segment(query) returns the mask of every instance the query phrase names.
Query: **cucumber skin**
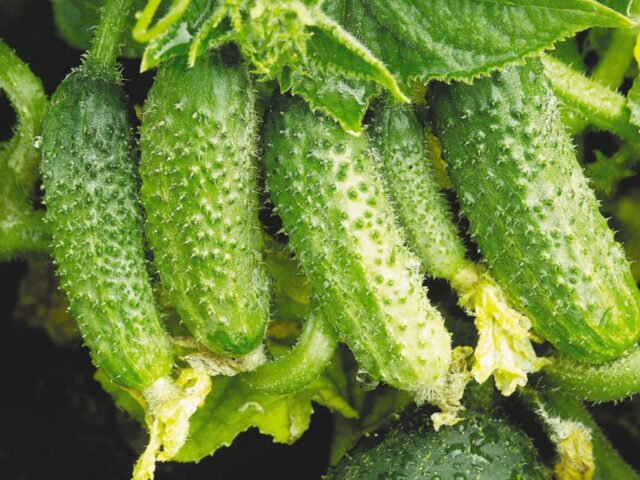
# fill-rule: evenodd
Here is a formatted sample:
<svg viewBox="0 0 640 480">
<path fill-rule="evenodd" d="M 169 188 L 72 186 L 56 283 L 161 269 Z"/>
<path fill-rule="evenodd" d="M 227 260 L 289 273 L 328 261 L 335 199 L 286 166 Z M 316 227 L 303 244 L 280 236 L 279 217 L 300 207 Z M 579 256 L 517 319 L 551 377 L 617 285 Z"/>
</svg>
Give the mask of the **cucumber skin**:
<svg viewBox="0 0 640 480">
<path fill-rule="evenodd" d="M 597 363 L 613 359 L 635 344 L 640 335 L 640 297 L 621 246 L 614 241 L 613 233 L 598 209 L 598 203 L 577 161 L 571 142 L 560 121 L 556 99 L 551 92 L 538 59 L 519 67 L 512 67 L 468 85 L 457 83 L 449 86 L 433 84 L 429 96 L 437 133 L 441 140 L 450 175 L 464 214 L 470 220 L 470 230 L 493 274 L 517 307 L 531 319 L 536 331 L 561 351 L 587 362 Z"/>
<path fill-rule="evenodd" d="M 451 356 L 450 336 L 439 313 L 428 301 L 419 270 L 419 262 L 405 247 L 390 204 L 383 191 L 382 180 L 375 172 L 371 149 L 365 137 L 352 137 L 330 120 L 315 114 L 297 100 L 276 104 L 267 120 L 265 137 L 266 149 L 267 189 L 289 236 L 291 245 L 327 318 L 333 325 L 341 339 L 351 348 L 361 368 L 372 376 L 401 389 L 416 390 L 431 385 L 447 372 Z"/>
<path fill-rule="evenodd" d="M 327 475 L 327 480 L 389 479 L 393 478 L 420 479 L 440 478 L 445 479 L 466 478 L 478 480 L 508 479 L 517 480 L 539 480 L 551 478 L 543 466 L 531 441 L 525 434 L 505 422 L 486 413 L 471 411 L 466 412 L 463 421 L 456 425 L 445 427 L 436 433 L 430 425 L 429 410 L 423 408 L 407 412 L 401 421 L 380 433 L 362 441 L 350 454 L 345 456 Z"/>
<path fill-rule="evenodd" d="M 458 271 L 468 265 L 465 248 L 455 226 L 449 206 L 442 194 L 432 171 L 423 131 L 413 106 L 399 104 L 389 99 L 385 99 L 374 106 L 371 127 L 368 131 L 370 138 L 380 154 L 377 165 L 387 184 L 389 194 L 406 235 L 408 245 L 418 256 L 422 262 L 426 273 L 435 278 L 454 279 Z"/>
<path fill-rule="evenodd" d="M 194 67 L 188 69 L 182 59 L 169 61 L 160 68 L 144 106 L 141 133 L 141 151 L 142 202 L 147 215 L 147 234 L 161 279 L 169 299 L 195 338 L 211 350 L 224 355 L 240 356 L 256 348 L 264 337 L 269 316 L 269 293 L 267 273 L 262 261 L 262 237 L 258 214 L 259 210 L 257 168 L 255 154 L 257 142 L 257 121 L 254 109 L 254 96 L 248 73 L 244 67 L 226 65 L 217 57 L 212 55 L 200 58 Z"/>
<path fill-rule="evenodd" d="M 63 288 L 69 298 L 71 311 L 77 322 L 85 343 L 89 346 L 95 364 L 122 386 L 143 391 L 159 378 L 168 374 L 173 366 L 173 352 L 156 310 L 149 276 L 146 269 L 142 229 L 142 218 L 138 200 L 134 140 L 129 121 L 126 97 L 118 83 L 119 73 L 88 71 L 81 67 L 72 72 L 59 86 L 53 95 L 43 126 L 43 158 L 41 168 L 47 210 L 46 221 L 50 224 L 53 237 L 53 256 Z"/>
</svg>

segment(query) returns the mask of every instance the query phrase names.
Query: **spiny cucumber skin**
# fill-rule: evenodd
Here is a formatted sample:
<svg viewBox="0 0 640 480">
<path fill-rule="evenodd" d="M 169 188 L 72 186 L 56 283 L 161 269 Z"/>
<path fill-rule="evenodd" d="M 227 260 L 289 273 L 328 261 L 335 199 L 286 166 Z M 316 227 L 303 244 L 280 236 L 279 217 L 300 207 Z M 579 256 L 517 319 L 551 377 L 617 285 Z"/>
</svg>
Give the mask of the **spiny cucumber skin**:
<svg viewBox="0 0 640 480">
<path fill-rule="evenodd" d="M 332 323 L 341 338 L 352 350 L 361 368 L 372 376 L 400 389 L 415 390 L 429 386 L 446 374 L 451 358 L 450 336 L 438 311 L 428 302 L 416 259 L 405 246 L 388 200 L 384 194 L 381 180 L 375 171 L 371 149 L 366 137 L 352 137 L 331 120 L 312 113 L 302 102 L 284 100 L 271 111 L 265 133 L 266 151 L 267 187 L 277 212 L 281 217 L 292 247 L 328 320 Z"/>
<path fill-rule="evenodd" d="M 559 350 L 587 362 L 596 363 L 616 358 L 637 341 L 640 335 L 640 297 L 622 249 L 598 209 L 598 203 L 578 163 L 569 138 L 559 119 L 557 102 L 550 90 L 538 59 L 476 81 L 472 84 L 433 85 L 429 95 L 437 132 L 442 142 L 452 181 L 464 214 L 470 220 L 470 229 L 493 274 L 517 307 L 531 319 L 535 329 Z"/>
<path fill-rule="evenodd" d="M 199 341 L 214 352 L 234 356 L 246 354 L 260 344 L 264 336 L 269 315 L 268 279 L 262 260 L 262 235 L 258 217 L 257 170 L 255 153 L 257 138 L 253 91 L 246 69 L 240 65 L 225 65 L 216 55 L 200 58 L 194 67 L 187 69 L 183 59 L 168 62 L 160 68 L 144 107 L 141 134 L 142 161 L 140 171 L 142 179 L 142 200 L 147 216 L 147 234 L 164 287 L 171 302 L 190 331 Z"/>
<path fill-rule="evenodd" d="M 143 391 L 159 378 L 168 374 L 173 365 L 173 353 L 156 311 L 149 277 L 146 269 L 142 230 L 142 219 L 137 192 L 135 149 L 124 93 L 116 81 L 116 73 L 87 72 L 82 66 L 70 74 L 60 85 L 52 97 L 51 106 L 44 120 L 43 139 L 42 181 L 45 191 L 46 217 L 53 234 L 53 254 L 63 289 L 69 298 L 71 311 L 90 350 L 95 364 L 122 386 Z"/>
<path fill-rule="evenodd" d="M 412 106 L 400 104 L 389 99 L 385 99 L 374 106 L 371 124 L 368 133 L 379 154 L 377 165 L 386 183 L 388 192 L 405 233 L 408 245 L 415 252 L 422 262 L 427 274 L 436 278 L 453 279 L 458 271 L 467 265 L 465 248 L 459 236 L 448 205 L 440 190 L 432 170 L 422 128 Z"/>
</svg>

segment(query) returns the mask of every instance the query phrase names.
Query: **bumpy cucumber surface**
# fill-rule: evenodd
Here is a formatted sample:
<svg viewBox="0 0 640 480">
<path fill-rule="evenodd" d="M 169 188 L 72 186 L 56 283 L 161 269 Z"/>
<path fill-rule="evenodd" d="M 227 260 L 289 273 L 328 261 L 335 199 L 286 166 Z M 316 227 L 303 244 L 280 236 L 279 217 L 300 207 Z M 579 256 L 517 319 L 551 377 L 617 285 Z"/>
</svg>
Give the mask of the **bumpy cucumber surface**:
<svg viewBox="0 0 640 480">
<path fill-rule="evenodd" d="M 635 343 L 640 335 L 640 296 L 621 247 L 598 209 L 598 204 L 577 161 L 570 140 L 559 119 L 557 102 L 550 90 L 539 61 L 535 59 L 522 66 L 509 68 L 472 84 L 432 85 L 429 96 L 435 120 L 436 132 L 441 139 L 452 182 L 475 239 L 493 274 L 519 309 L 531 319 L 536 330 L 559 350 L 588 362 L 600 362 L 615 358 Z"/>
<path fill-rule="evenodd" d="M 428 152 L 422 128 L 412 106 L 399 104 L 390 99 L 385 99 L 373 106 L 372 124 L 368 134 L 379 153 L 379 159 L 376 163 L 383 176 L 400 222 L 405 231 L 408 244 L 420 259 L 427 274 L 433 277 L 450 280 L 454 279 L 459 270 L 467 266 L 465 246 L 460 238 L 449 207 L 440 190 L 435 176 L 429 163 Z"/>
<path fill-rule="evenodd" d="M 407 249 L 388 200 L 384 194 L 382 181 L 376 173 L 371 149 L 366 137 L 355 137 L 346 133 L 336 124 L 323 116 L 314 114 L 300 101 L 284 99 L 274 106 L 268 118 L 265 136 L 266 148 L 267 188 L 290 238 L 290 243 L 327 318 L 354 353 L 362 369 L 372 376 L 402 389 L 417 390 L 431 386 L 446 373 L 451 359 L 450 336 L 439 313 L 427 299 L 416 259 Z"/>
<path fill-rule="evenodd" d="M 194 67 L 188 69 L 184 59 L 169 61 L 160 68 L 144 107 L 141 135 L 142 162 L 140 170 L 142 178 L 142 200 L 147 216 L 147 233 L 163 285 L 171 302 L 193 335 L 208 348 L 220 354 L 243 355 L 258 346 L 265 333 L 269 308 L 268 280 L 261 256 L 262 236 L 258 217 L 257 172 L 255 153 L 257 138 L 253 91 L 247 71 L 242 65 L 227 65 L 216 55 L 201 57 Z"/>
<path fill-rule="evenodd" d="M 345 456 L 328 475 L 328 480 L 347 480 L 405 478 L 410 479 L 472 479 L 483 480 L 506 479 L 521 480 L 546 479 L 551 477 L 543 466 L 531 441 L 524 433 L 501 420 L 479 412 L 466 412 L 464 421 L 435 432 L 428 422 L 428 412 L 418 410 L 409 412 L 404 419 L 387 430 L 366 440 L 349 455 Z"/>
<path fill-rule="evenodd" d="M 116 70 L 104 71 L 83 66 L 71 73 L 60 85 L 52 97 L 51 106 L 44 120 L 42 178 L 45 191 L 46 217 L 53 233 L 53 254 L 63 288 L 70 300 L 70 307 L 85 341 L 91 350 L 95 364 L 122 386 L 142 391 L 171 370 L 172 352 L 155 308 L 150 281 L 146 268 L 142 231 L 142 219 L 138 201 L 134 141 L 129 121 L 127 105 Z"/>
</svg>

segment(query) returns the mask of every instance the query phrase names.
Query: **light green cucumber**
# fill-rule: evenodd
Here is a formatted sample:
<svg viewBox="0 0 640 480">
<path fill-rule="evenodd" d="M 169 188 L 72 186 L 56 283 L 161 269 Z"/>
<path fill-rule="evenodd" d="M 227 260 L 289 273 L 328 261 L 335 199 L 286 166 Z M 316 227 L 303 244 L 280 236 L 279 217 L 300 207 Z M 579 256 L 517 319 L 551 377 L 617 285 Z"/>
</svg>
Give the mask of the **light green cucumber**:
<svg viewBox="0 0 640 480">
<path fill-rule="evenodd" d="M 265 136 L 266 150 L 267 189 L 290 239 L 290 244 L 314 292 L 326 318 L 330 321 L 342 340 L 351 348 L 362 370 L 372 377 L 402 389 L 420 391 L 434 387 L 447 373 L 451 360 L 451 341 L 440 314 L 430 303 L 423 287 L 417 258 L 408 251 L 389 202 L 383 191 L 382 181 L 375 171 L 372 151 L 366 138 L 349 135 L 330 119 L 313 113 L 300 100 L 280 99 L 273 107 L 268 117 Z"/>
<path fill-rule="evenodd" d="M 147 216 L 147 233 L 161 281 L 170 301 L 194 337 L 209 349 L 221 355 L 241 356 L 256 348 L 263 339 L 269 315 L 269 297 L 268 280 L 262 260 L 262 235 L 258 217 L 259 211 L 256 156 L 257 121 L 254 109 L 254 94 L 247 70 L 242 64 L 226 62 L 216 54 L 200 58 L 193 68 L 187 68 L 185 58 L 174 59 L 161 66 L 144 106 L 141 131 L 141 151 L 142 202 Z"/>
<path fill-rule="evenodd" d="M 615 359 L 635 344 L 640 335 L 640 296 L 623 251 L 598 208 L 598 203 L 578 163 L 569 137 L 559 119 L 558 104 L 550 89 L 539 60 L 534 58 L 523 65 L 511 67 L 470 84 L 432 84 L 429 96 L 437 133 L 442 143 L 451 178 L 464 214 L 469 219 L 471 232 L 489 266 L 491 272 L 518 309 L 530 318 L 536 331 L 562 352 L 591 363 Z"/>
<path fill-rule="evenodd" d="M 458 293 L 460 305 L 474 317 L 479 336 L 473 371 L 476 381 L 483 382 L 493 373 L 498 388 L 506 395 L 512 394 L 516 387 L 527 382 L 527 374 L 540 368 L 545 362 L 538 358 L 529 340 L 530 321 L 510 306 L 504 293 L 483 266 L 466 259 L 466 250 L 453 219 L 449 204 L 440 191 L 430 160 L 424 131 L 412 106 L 399 104 L 388 98 L 374 104 L 369 135 L 377 150 L 379 160 L 376 164 L 384 180 L 395 210 L 406 234 L 407 244 L 418 256 L 426 273 L 432 277 L 446 279 Z"/>
</svg>

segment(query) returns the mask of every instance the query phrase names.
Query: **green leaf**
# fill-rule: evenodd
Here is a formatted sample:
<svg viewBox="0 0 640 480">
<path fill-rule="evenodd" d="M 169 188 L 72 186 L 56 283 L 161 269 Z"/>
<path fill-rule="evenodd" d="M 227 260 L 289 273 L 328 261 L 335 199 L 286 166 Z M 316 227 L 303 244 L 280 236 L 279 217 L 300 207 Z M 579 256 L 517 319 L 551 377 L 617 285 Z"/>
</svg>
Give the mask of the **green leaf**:
<svg viewBox="0 0 640 480">
<path fill-rule="evenodd" d="M 67 43 L 78 49 L 85 50 L 89 48 L 95 29 L 100 17 L 100 10 L 106 0 L 52 0 L 54 19 L 58 32 Z M 132 39 L 130 35 L 125 35 L 125 44 L 122 52 L 125 57 L 136 58 L 142 56 L 143 46 Z M 134 15 L 136 10 L 142 8 L 146 2 L 145 0 L 133 0 L 133 6 L 127 22 L 129 32 L 135 21 Z"/>
<path fill-rule="evenodd" d="M 212 379 L 212 388 L 203 405 L 191 418 L 189 435 L 185 444 L 173 460 L 184 462 L 196 462 L 207 456 L 212 455 L 221 447 L 230 446 L 237 435 L 255 426 L 263 434 L 272 436 L 275 443 L 293 444 L 308 428 L 313 410 L 312 401 L 348 418 L 355 418 L 357 414 L 340 393 L 341 372 L 331 365 L 322 376 L 298 392 L 285 395 L 272 395 L 254 391 L 244 384 L 239 376 L 233 377 L 217 376 Z M 94 377 L 106 392 L 112 396 L 117 406 L 145 426 L 144 413 L 138 402 L 128 392 L 109 380 L 99 369 Z"/>
<path fill-rule="evenodd" d="M 303 96 L 314 109 L 320 110 L 336 119 L 346 129 L 358 133 L 370 99 L 382 87 L 388 89 L 398 100 L 407 101 L 395 79 L 381 62 L 366 48 L 321 10 L 316 0 L 251 0 L 211 2 L 207 0 L 174 0 L 174 8 L 153 27 L 147 29 L 159 0 L 150 0 L 135 30 L 139 39 L 151 40 L 143 56 L 142 71 L 148 69 L 175 55 L 187 55 L 192 64 L 199 55 L 210 49 L 231 41 L 235 42 L 252 64 L 255 72 L 267 79 L 278 78 L 283 89 Z"/>
<path fill-rule="evenodd" d="M 599 2 L 623 14 L 628 15 L 630 12 L 631 6 L 634 0 L 599 0 Z"/>
<path fill-rule="evenodd" d="M 564 103 L 566 107 L 577 112 L 588 120 L 595 126 L 603 130 L 609 131 L 628 141 L 636 143 L 640 142 L 640 129 L 631 123 L 631 113 L 628 107 L 626 98 L 595 81 L 588 78 L 552 56 L 544 55 L 542 60 L 546 74 L 557 97 Z"/>
<path fill-rule="evenodd" d="M 432 79 L 445 80 L 466 80 L 520 60 L 550 47 L 556 42 L 586 28 L 594 26 L 625 28 L 633 25 L 631 21 L 619 13 L 592 0 L 575 0 L 559 2 L 552 0 L 434 0 L 427 2 L 412 0 L 350 0 L 347 7 L 347 0 L 329 0 L 325 5 L 325 11 L 365 44 L 394 74 L 406 91 L 416 82 L 425 83 Z"/>
<path fill-rule="evenodd" d="M 304 389 L 290 395 L 271 395 L 252 391 L 237 378 L 217 377 L 213 378 L 213 387 L 204 404 L 191 419 L 191 426 L 187 442 L 177 455 L 175 460 L 185 462 L 196 462 L 225 446 L 229 446 L 237 435 L 253 427 L 257 427 L 261 433 L 272 436 L 275 442 L 289 444 L 293 443 L 308 429 L 311 415 L 313 411 L 312 402 L 325 406 L 348 417 L 355 417 L 356 413 L 337 392 L 335 386 L 327 376 L 322 376 Z"/>
</svg>

